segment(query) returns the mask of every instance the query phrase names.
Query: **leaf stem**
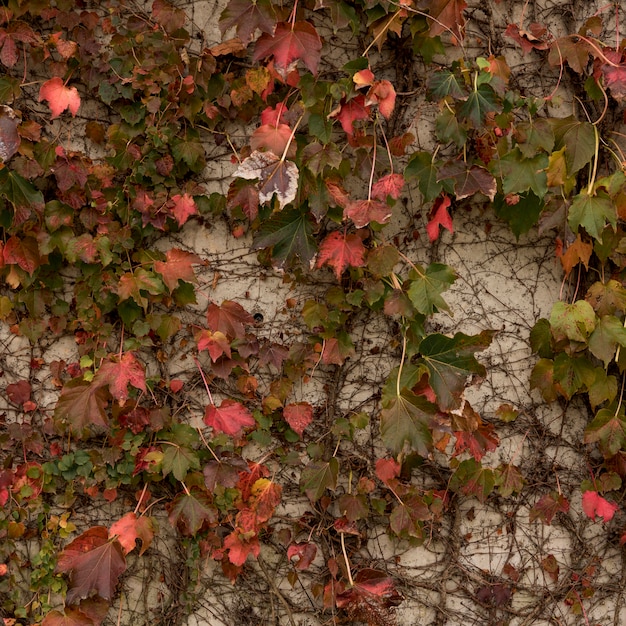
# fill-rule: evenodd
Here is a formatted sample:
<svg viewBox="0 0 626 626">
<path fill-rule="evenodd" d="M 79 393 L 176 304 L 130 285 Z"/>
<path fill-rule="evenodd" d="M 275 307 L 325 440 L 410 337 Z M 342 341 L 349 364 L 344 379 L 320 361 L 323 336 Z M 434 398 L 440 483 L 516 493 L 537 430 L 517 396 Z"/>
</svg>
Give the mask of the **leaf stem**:
<svg viewBox="0 0 626 626">
<path fill-rule="evenodd" d="M 201 365 L 196 357 L 194 355 L 193 359 L 199 371 L 204 383 L 209 399 L 210 403 L 215 406 L 215 403 L 212 396 L 207 379 Z"/>
<path fill-rule="evenodd" d="M 343 554 L 345 561 L 348 578 L 350 587 L 354 587 L 354 582 L 352 577 L 351 570 L 350 562 L 348 558 L 347 553 L 345 546 L 345 542 L 344 538 L 346 533 L 341 533 L 341 545 Z"/>
</svg>

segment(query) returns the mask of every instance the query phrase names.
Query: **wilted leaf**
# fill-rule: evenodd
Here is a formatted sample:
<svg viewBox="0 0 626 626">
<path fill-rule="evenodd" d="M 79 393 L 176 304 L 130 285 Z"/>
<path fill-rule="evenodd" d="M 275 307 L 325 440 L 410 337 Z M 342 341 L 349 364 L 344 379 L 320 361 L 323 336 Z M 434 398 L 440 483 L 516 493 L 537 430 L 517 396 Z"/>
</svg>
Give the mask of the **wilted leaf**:
<svg viewBox="0 0 626 626">
<path fill-rule="evenodd" d="M 508 24 L 506 29 L 504 35 L 512 39 L 520 45 L 524 54 L 528 53 L 534 49 L 539 50 L 546 50 L 549 46 L 548 35 L 546 27 L 536 23 L 530 23 L 527 29 L 520 29 L 517 24 Z"/>
<path fill-rule="evenodd" d="M 350 202 L 344 211 L 344 218 L 348 218 L 352 220 L 356 228 L 363 228 L 372 222 L 383 224 L 387 223 L 392 214 L 391 209 L 387 204 L 378 200 L 370 199 L 365 200 L 359 200 Z"/>
<path fill-rule="evenodd" d="M 94 592 L 105 600 L 112 599 L 119 577 L 126 570 L 126 565 L 122 545 L 116 540 L 109 540 L 108 528 L 100 526 L 91 528 L 71 542 L 60 554 L 57 563 L 56 571 L 69 574 L 69 587 L 66 597 L 66 603 L 72 604 L 81 599 L 89 597 Z"/>
<path fill-rule="evenodd" d="M 370 115 L 370 107 L 366 105 L 364 95 L 360 94 L 345 103 L 342 99 L 339 110 L 331 113 L 328 117 L 331 118 L 336 117 L 339 121 L 345 133 L 353 137 L 354 131 L 353 123 L 356 121 L 369 119 Z"/>
<path fill-rule="evenodd" d="M 438 177 L 438 181 L 442 181 L 446 179 L 452 179 L 454 182 L 454 191 L 457 201 L 480 193 L 486 196 L 493 202 L 497 189 L 496 181 L 493 175 L 485 168 L 475 165 L 467 167 L 465 163 L 461 161 L 450 161 L 439 169 Z"/>
<path fill-rule="evenodd" d="M 187 18 L 184 10 L 176 7 L 166 0 L 154 0 L 152 7 L 152 16 L 157 23 L 164 28 L 167 33 L 172 33 L 184 26 Z"/>
<path fill-rule="evenodd" d="M 607 315 L 615 315 L 616 312 L 623 313 L 626 311 L 626 290 L 617 280 L 611 279 L 605 283 L 598 281 L 591 286 L 585 296 L 585 300 L 591 304 L 599 317 Z"/>
<path fill-rule="evenodd" d="M 307 542 L 305 543 L 296 543 L 289 546 L 287 550 L 287 557 L 297 570 L 307 570 L 315 558 L 317 551 L 317 546 L 313 543 Z"/>
</svg>

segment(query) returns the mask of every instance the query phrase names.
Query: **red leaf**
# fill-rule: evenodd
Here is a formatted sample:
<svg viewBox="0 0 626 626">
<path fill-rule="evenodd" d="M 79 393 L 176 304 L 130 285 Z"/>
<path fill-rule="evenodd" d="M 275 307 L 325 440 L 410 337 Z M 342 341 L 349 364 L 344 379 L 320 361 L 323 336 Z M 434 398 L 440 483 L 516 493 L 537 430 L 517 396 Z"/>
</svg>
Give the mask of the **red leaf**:
<svg viewBox="0 0 626 626">
<path fill-rule="evenodd" d="M 254 221 L 258 215 L 259 199 L 259 192 L 255 183 L 239 179 L 235 179 L 230 183 L 227 195 L 227 208 L 231 211 L 239 206 L 250 221 Z"/>
<path fill-rule="evenodd" d="M 401 466 L 395 459 L 379 459 L 376 464 L 375 472 L 377 477 L 386 485 L 400 475 Z"/>
<path fill-rule="evenodd" d="M 386 204 L 377 200 L 368 199 L 370 200 L 361 200 L 350 202 L 344 213 L 344 218 L 350 218 L 358 229 L 366 226 L 371 222 L 376 222 L 380 224 L 385 224 L 390 218 L 392 214 L 390 207 Z"/>
<path fill-rule="evenodd" d="M 311 73 L 316 74 L 319 62 L 322 45 L 320 38 L 315 28 L 309 22 L 300 21 L 292 23 L 281 22 L 277 24 L 273 35 L 265 33 L 257 40 L 253 60 L 256 61 L 273 55 L 276 69 L 285 80 L 294 67 L 298 60 L 302 60 Z"/>
<path fill-rule="evenodd" d="M 556 492 L 552 492 L 543 496 L 532 508 L 529 513 L 529 518 L 532 523 L 535 519 L 540 519 L 549 525 L 558 512 L 568 513 L 570 506 L 569 501 L 563 495 Z"/>
<path fill-rule="evenodd" d="M 109 538 L 117 537 L 124 550 L 124 554 L 131 552 L 135 547 L 137 539 L 141 539 L 142 547 L 139 554 L 142 555 L 150 546 L 154 536 L 154 526 L 152 518 L 144 516 L 138 518 L 134 512 L 129 512 L 112 525 L 109 531 Z"/>
<path fill-rule="evenodd" d="M 398 199 L 405 183 L 404 175 L 394 173 L 385 176 L 378 180 L 372 187 L 372 197 L 378 200 L 385 202 L 388 196 L 392 197 L 394 199 Z"/>
<path fill-rule="evenodd" d="M 209 352 L 211 359 L 214 363 L 223 355 L 230 359 L 231 353 L 230 343 L 227 337 L 220 331 L 212 332 L 206 329 L 199 332 L 195 337 L 199 352 L 206 349 Z"/>
<path fill-rule="evenodd" d="M 166 32 L 171 33 L 183 27 L 186 20 L 186 15 L 184 10 L 175 7 L 166 0 L 154 0 L 152 7 L 152 15 L 155 21 L 166 30 Z"/>
<path fill-rule="evenodd" d="M 251 150 L 266 149 L 281 157 L 290 141 L 292 132 L 290 127 L 286 124 L 278 123 L 280 124 L 263 124 L 255 130 L 250 139 Z M 291 147 L 295 150 L 295 144 L 292 142 Z"/>
<path fill-rule="evenodd" d="M 479 462 L 487 452 L 496 450 L 499 443 L 499 439 L 494 430 L 493 424 L 482 423 L 478 428 L 472 431 L 458 431 L 454 432 L 456 439 L 454 455 L 458 455 L 467 450 Z"/>
<path fill-rule="evenodd" d="M 436 199 L 426 228 L 430 242 L 434 242 L 439 236 L 439 227 L 441 226 L 452 233 L 454 232 L 452 219 L 447 210 L 450 206 L 451 202 L 448 196 L 444 196 Z"/>
<path fill-rule="evenodd" d="M 249 42 L 254 32 L 258 29 L 266 33 L 272 33 L 275 25 L 275 19 L 271 3 L 263 0 L 254 1 L 250 0 L 230 0 L 220 17 L 219 26 L 222 36 L 231 27 L 236 26 L 236 31 L 239 38 L 245 43 Z"/>
<path fill-rule="evenodd" d="M 302 437 L 304 429 L 313 421 L 313 407 L 307 402 L 305 402 L 288 404 L 283 411 L 283 416 L 291 428 L 301 437 Z"/>
<path fill-rule="evenodd" d="M 528 53 L 534 49 L 539 50 L 547 50 L 550 44 L 547 40 L 547 28 L 537 23 L 530 23 L 528 30 L 520 29 L 518 25 L 514 24 L 509 24 L 506 29 L 504 34 L 520 45 L 524 54 Z"/>
<path fill-rule="evenodd" d="M 364 95 L 360 94 L 347 102 L 342 102 L 338 111 L 331 113 L 328 117 L 336 117 L 340 122 L 343 129 L 348 135 L 353 136 L 354 132 L 353 121 L 369 119 L 370 115 L 370 107 L 366 104 Z"/>
<path fill-rule="evenodd" d="M 108 417 L 106 412 L 107 392 L 96 384 L 85 382 L 80 378 L 76 378 L 65 384 L 55 407 L 54 416 L 55 423 L 69 423 L 72 432 L 80 434 L 88 425 L 97 425 L 108 427 Z"/>
<path fill-rule="evenodd" d="M 213 302 L 208 306 L 207 313 L 207 321 L 209 328 L 213 331 L 219 331 L 231 339 L 237 338 L 242 339 L 245 335 L 245 325 L 254 323 L 253 317 L 239 304 L 233 301 L 225 300 L 220 307 Z"/>
<path fill-rule="evenodd" d="M 163 276 L 163 281 L 171 292 L 178 287 L 178 281 L 180 280 L 191 283 L 196 283 L 196 278 L 192 266 L 195 264 L 202 264 L 202 261 L 198 255 L 176 248 L 172 248 L 166 252 L 166 261 L 157 261 L 154 265 L 154 269 Z"/>
<path fill-rule="evenodd" d="M 336 595 L 336 604 L 338 608 L 344 608 L 352 620 L 365 621 L 369 623 L 386 624 L 394 622 L 392 608 L 399 605 L 405 599 L 397 590 L 394 580 L 382 571 L 370 569 L 365 569 L 358 572 L 354 578 L 354 586 Z"/>
<path fill-rule="evenodd" d="M 363 267 L 365 264 L 365 254 L 366 250 L 360 237 L 355 234 L 346 234 L 345 229 L 343 233 L 339 231 L 333 231 L 323 240 L 320 246 L 316 267 L 319 268 L 326 264 L 334 268 L 335 274 L 339 281 L 343 272 L 349 267 Z"/>
<path fill-rule="evenodd" d="M 314 543 L 306 542 L 308 543 L 296 543 L 289 546 L 287 550 L 287 556 L 289 561 L 293 563 L 295 568 L 299 570 L 306 570 L 311 564 L 315 558 L 318 549 Z"/>
<path fill-rule="evenodd" d="M 465 0 L 432 0 L 429 7 L 428 13 L 431 19 L 429 34 L 430 37 L 434 37 L 448 31 L 453 35 L 453 44 L 462 40 L 464 35 L 465 21 L 462 12 L 467 6 Z"/>
<path fill-rule="evenodd" d="M 7 385 L 6 391 L 10 401 L 14 404 L 21 405 L 30 400 L 31 392 L 31 386 L 29 382 L 25 380 L 20 381 Z"/>
<path fill-rule="evenodd" d="M 143 365 L 137 360 L 132 352 L 124 352 L 120 358 L 112 356 L 112 360 L 106 361 L 102 364 L 95 377 L 93 382 L 99 386 L 107 385 L 112 396 L 123 406 L 128 398 L 128 384 L 146 393 L 145 372 Z"/>
<path fill-rule="evenodd" d="M 231 399 L 224 399 L 219 408 L 212 404 L 208 405 L 205 410 L 205 415 L 203 420 L 206 425 L 211 427 L 217 432 L 222 432 L 232 436 L 238 436 L 244 429 L 254 427 L 256 422 L 251 413 L 240 403 Z"/>
<path fill-rule="evenodd" d="M 21 143 L 21 139 L 17 131 L 19 123 L 19 119 L 11 108 L 5 105 L 0 105 L 0 160 L 5 163 L 16 153 Z"/>
<path fill-rule="evenodd" d="M 20 239 L 13 235 L 5 244 L 2 252 L 5 264 L 16 264 L 22 269 L 32 276 L 34 272 L 41 264 L 41 260 L 38 243 L 33 237 L 27 237 Z"/>
<path fill-rule="evenodd" d="M 56 572 L 69 573 L 70 580 L 66 600 L 66 604 L 72 604 L 78 600 L 88 597 L 94 592 L 103 599 L 108 600 L 112 599 L 119 577 L 127 569 L 121 544 L 116 540 L 109 540 L 107 527 L 97 526 L 91 528 L 71 542 L 61 553 L 58 559 Z"/>
<path fill-rule="evenodd" d="M 374 104 L 378 104 L 380 113 L 387 119 L 390 117 L 395 106 L 396 96 L 396 92 L 391 82 L 387 80 L 381 80 L 374 83 L 367 94 L 366 105 Z"/>
<path fill-rule="evenodd" d="M 266 478 L 260 478 L 252 485 L 250 497 L 248 501 L 250 509 L 255 512 L 255 523 L 260 524 L 265 523 L 272 517 L 277 506 L 280 502 L 282 493 L 282 487 L 278 484 Z"/>
<path fill-rule="evenodd" d="M 260 545 L 258 537 L 255 535 L 250 538 L 246 538 L 239 529 L 236 529 L 224 539 L 224 549 L 229 551 L 228 557 L 230 562 L 234 565 L 241 566 L 245 563 L 249 554 L 252 554 L 255 558 L 259 556 L 260 552 Z"/>
<path fill-rule="evenodd" d="M 582 505 L 584 513 L 595 522 L 596 516 L 601 517 L 603 522 L 608 522 L 612 519 L 619 508 L 617 504 L 610 502 L 594 491 L 586 491 L 582 497 Z"/>
<path fill-rule="evenodd" d="M 53 77 L 41 85 L 38 101 L 47 100 L 52 114 L 51 119 L 58 117 L 61 113 L 67 109 L 71 112 L 73 116 L 76 116 L 81 103 L 80 95 L 75 87 L 66 87 L 60 77 Z"/>
<path fill-rule="evenodd" d="M 605 56 L 612 63 L 605 63 L 600 66 L 604 80 L 605 86 L 610 89 L 612 97 L 618 100 L 623 100 L 626 96 L 626 63 L 623 61 L 621 53 L 614 50 L 605 50 Z"/>
<path fill-rule="evenodd" d="M 198 212 L 197 206 L 192 196 L 186 193 L 183 195 L 177 194 L 171 197 L 174 204 L 172 212 L 179 226 L 182 226 L 192 215 L 196 215 Z"/>
</svg>

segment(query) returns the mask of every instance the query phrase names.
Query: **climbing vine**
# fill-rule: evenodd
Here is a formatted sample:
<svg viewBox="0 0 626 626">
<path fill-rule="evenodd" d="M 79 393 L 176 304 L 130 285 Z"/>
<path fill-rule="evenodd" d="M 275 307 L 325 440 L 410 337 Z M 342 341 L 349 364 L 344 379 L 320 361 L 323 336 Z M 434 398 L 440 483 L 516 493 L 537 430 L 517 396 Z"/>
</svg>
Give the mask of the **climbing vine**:
<svg viewBox="0 0 626 626">
<path fill-rule="evenodd" d="M 528 481 L 516 460 L 494 461 L 500 442 L 498 425 L 516 421 L 521 409 L 503 403 L 493 415 L 479 415 L 465 393 L 488 374 L 480 354 L 491 345 L 498 328 L 450 335 L 436 331 L 435 315 L 453 312 L 445 299 L 458 270 L 407 252 L 406 242 L 426 250 L 455 229 L 455 215 L 471 205 L 496 213 L 519 239 L 536 227 L 553 235 L 564 278 L 549 318 L 536 320 L 529 340 L 537 359 L 529 380 L 545 402 L 567 404 L 579 395 L 590 411 L 583 442 L 589 445 L 588 479 L 581 483 L 583 514 L 601 524 L 620 519 L 626 470 L 626 289 L 626 184 L 622 105 L 626 90 L 626 62 L 619 3 L 608 5 L 569 32 L 555 34 L 522 12 L 479 55 L 470 54 L 467 15 L 478 11 L 461 0 L 272 2 L 228 0 L 219 12 L 220 42 L 205 37 L 178 3 L 7 0 L 0 9 L 0 310 L 3 338 L 26 340 L 33 350 L 26 373 L 7 373 L 0 433 L 0 607 L 6 624 L 96 625 L 104 622 L 131 560 L 145 558 L 165 522 L 175 529 L 190 561 L 216 563 L 235 586 L 268 547 L 288 563 L 291 586 L 317 561 L 322 573 L 309 590 L 318 610 L 335 623 L 391 624 L 403 596 L 398 573 L 359 557 L 358 547 L 376 528 L 416 546 L 437 535 L 455 501 L 474 497 L 481 503 L 520 497 Z M 205 253 L 185 245 L 185 233 L 225 223 L 229 239 L 252 242 L 258 278 L 278 272 L 295 293 L 284 304 L 298 332 L 272 336 L 263 331 L 263 315 L 233 298 L 216 301 L 199 277 L 210 265 Z M 372 402 L 341 404 L 335 388 L 365 342 L 354 329 L 377 323 L 393 329 L 392 353 Z M 551 91 L 531 94 L 519 84 L 507 55 L 512 51 L 554 73 Z M 529 498 L 530 520 L 548 524 L 571 508 L 558 482 Z M 423 146 L 402 116 L 418 91 L 435 110 L 429 146 Z M 508 580 L 478 589 L 478 601 L 504 612 L 520 575 L 509 563 Z M 593 595 L 592 568 L 572 581 L 565 602 L 586 618 L 584 600 Z M 106 501 L 115 513 L 91 525 L 74 514 L 77 506 Z M 222 190 L 208 180 L 212 154 L 232 166 Z M 73 357 L 48 358 L 47 347 L 70 337 Z M 325 57 L 332 43 L 343 42 L 349 54 L 339 66 Z M 561 89 L 572 89 L 574 109 L 556 114 Z M 304 506 L 296 517 L 283 513 L 287 492 Z M 409 186 L 419 188 L 420 206 L 404 205 Z M 409 77 L 390 70 L 386 57 L 412 68 Z M 546 556 L 543 571 L 558 580 L 558 566 Z M 328 375 L 327 384 L 315 386 L 320 370 Z M 614 543 L 626 542 L 626 531 L 618 529 Z M 366 440 L 369 457 L 358 454 Z"/>
</svg>

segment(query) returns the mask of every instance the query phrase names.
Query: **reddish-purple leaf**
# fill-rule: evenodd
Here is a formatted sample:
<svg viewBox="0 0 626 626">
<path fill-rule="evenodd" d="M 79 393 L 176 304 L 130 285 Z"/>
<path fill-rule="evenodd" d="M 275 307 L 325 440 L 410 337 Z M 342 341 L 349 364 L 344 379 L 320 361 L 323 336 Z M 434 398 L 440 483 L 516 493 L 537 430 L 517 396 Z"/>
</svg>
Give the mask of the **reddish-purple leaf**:
<svg viewBox="0 0 626 626">
<path fill-rule="evenodd" d="M 317 552 L 317 546 L 313 543 L 308 542 L 306 543 L 296 543 L 289 546 L 287 550 L 287 556 L 290 562 L 292 562 L 295 568 L 299 570 L 306 570 L 312 564 Z"/>
<path fill-rule="evenodd" d="M 122 354 L 121 358 L 116 356 L 103 363 L 94 378 L 94 384 L 101 386 L 107 385 L 112 396 L 123 406 L 128 398 L 128 384 L 146 393 L 145 372 L 144 366 L 138 361 L 132 352 L 126 352 Z"/>
<path fill-rule="evenodd" d="M 347 102 L 342 102 L 338 111 L 335 111 L 328 116 L 335 117 L 339 120 L 344 131 L 350 136 L 354 136 L 354 131 L 353 124 L 355 121 L 369 119 L 371 107 L 366 104 L 364 95 L 360 94 Z"/>
<path fill-rule="evenodd" d="M 89 597 L 94 592 L 103 599 L 108 600 L 112 599 L 119 577 L 126 570 L 126 564 L 122 547 L 118 540 L 109 540 L 108 528 L 101 526 L 91 528 L 71 542 L 59 555 L 56 571 L 69 574 L 69 587 L 66 597 L 66 603 L 71 604 L 78 600 Z"/>
<path fill-rule="evenodd" d="M 207 321 L 209 328 L 213 331 L 219 331 L 231 339 L 242 339 L 245 335 L 245 325 L 254 323 L 253 317 L 239 304 L 233 301 L 225 300 L 220 307 L 213 302 L 208 306 L 207 313 Z"/>
<path fill-rule="evenodd" d="M 240 208 L 250 221 L 254 221 L 258 215 L 259 199 L 259 193 L 256 183 L 240 179 L 235 179 L 230 183 L 227 195 L 227 201 L 226 206 L 231 211 L 236 208 Z"/>
<path fill-rule="evenodd" d="M 375 471 L 378 478 L 386 485 L 399 476 L 401 468 L 399 463 L 394 459 L 379 459 L 376 463 Z"/>
<path fill-rule="evenodd" d="M 366 250 L 360 237 L 355 234 L 348 234 L 344 231 L 332 231 L 321 243 L 316 264 L 317 269 L 327 264 L 334 269 L 338 281 L 343 273 L 349 267 L 363 267 L 365 264 L 365 254 Z"/>
<path fill-rule="evenodd" d="M 257 29 L 265 33 L 272 34 L 276 23 L 275 13 L 272 4 L 267 0 L 230 0 L 220 17 L 219 26 L 222 36 L 230 28 L 235 26 L 237 35 L 244 43 L 248 43 Z"/>
<path fill-rule="evenodd" d="M 38 243 L 33 237 L 25 237 L 21 239 L 15 236 L 11 236 L 3 247 L 3 259 L 6 264 L 15 264 L 32 276 L 34 272 L 41 264 L 41 260 Z"/>
<path fill-rule="evenodd" d="M 316 30 L 310 23 L 303 21 L 298 21 L 293 23 L 285 22 L 279 22 L 276 26 L 273 35 L 265 33 L 257 40 L 253 60 L 258 61 L 270 56 L 274 57 L 275 67 L 279 74 L 285 79 L 294 68 L 298 60 L 302 60 L 311 73 L 316 74 L 319 62 L 322 45 L 321 40 Z"/>
<path fill-rule="evenodd" d="M 176 7 L 166 0 L 154 0 L 152 7 L 152 18 L 170 34 L 183 27 L 186 21 L 186 14 L 184 10 Z"/>
<path fill-rule="evenodd" d="M 531 509 L 529 515 L 530 522 L 540 519 L 547 524 L 550 525 L 555 515 L 560 512 L 567 513 L 570 507 L 569 501 L 561 494 L 557 492 L 552 492 L 543 496 Z"/>
<path fill-rule="evenodd" d="M 68 424 L 73 432 L 79 434 L 88 426 L 97 425 L 108 427 L 108 419 L 106 408 L 108 395 L 106 390 L 96 384 L 84 381 L 80 378 L 76 378 L 65 384 L 56 405 L 54 413 L 54 421 L 58 424 Z"/>
<path fill-rule="evenodd" d="M 31 386 L 29 382 L 25 380 L 21 380 L 17 382 L 7 385 L 6 391 L 10 401 L 14 404 L 21 405 L 30 400 L 31 394 Z"/>
<path fill-rule="evenodd" d="M 283 416 L 291 428 L 292 428 L 301 438 L 305 429 L 313 420 L 313 408 L 310 403 L 306 402 L 288 404 L 283 411 Z"/>
<path fill-rule="evenodd" d="M 254 427 L 256 422 L 249 410 L 244 407 L 241 403 L 231 399 L 224 399 L 219 408 L 212 404 L 207 405 L 203 421 L 206 425 L 211 427 L 217 432 L 222 432 L 231 436 L 238 436 L 245 429 Z"/>
<path fill-rule="evenodd" d="M 5 105 L 0 105 L 0 160 L 4 163 L 8 161 L 17 151 L 20 145 L 21 140 L 17 130 L 20 121 L 11 108 Z"/>
</svg>

